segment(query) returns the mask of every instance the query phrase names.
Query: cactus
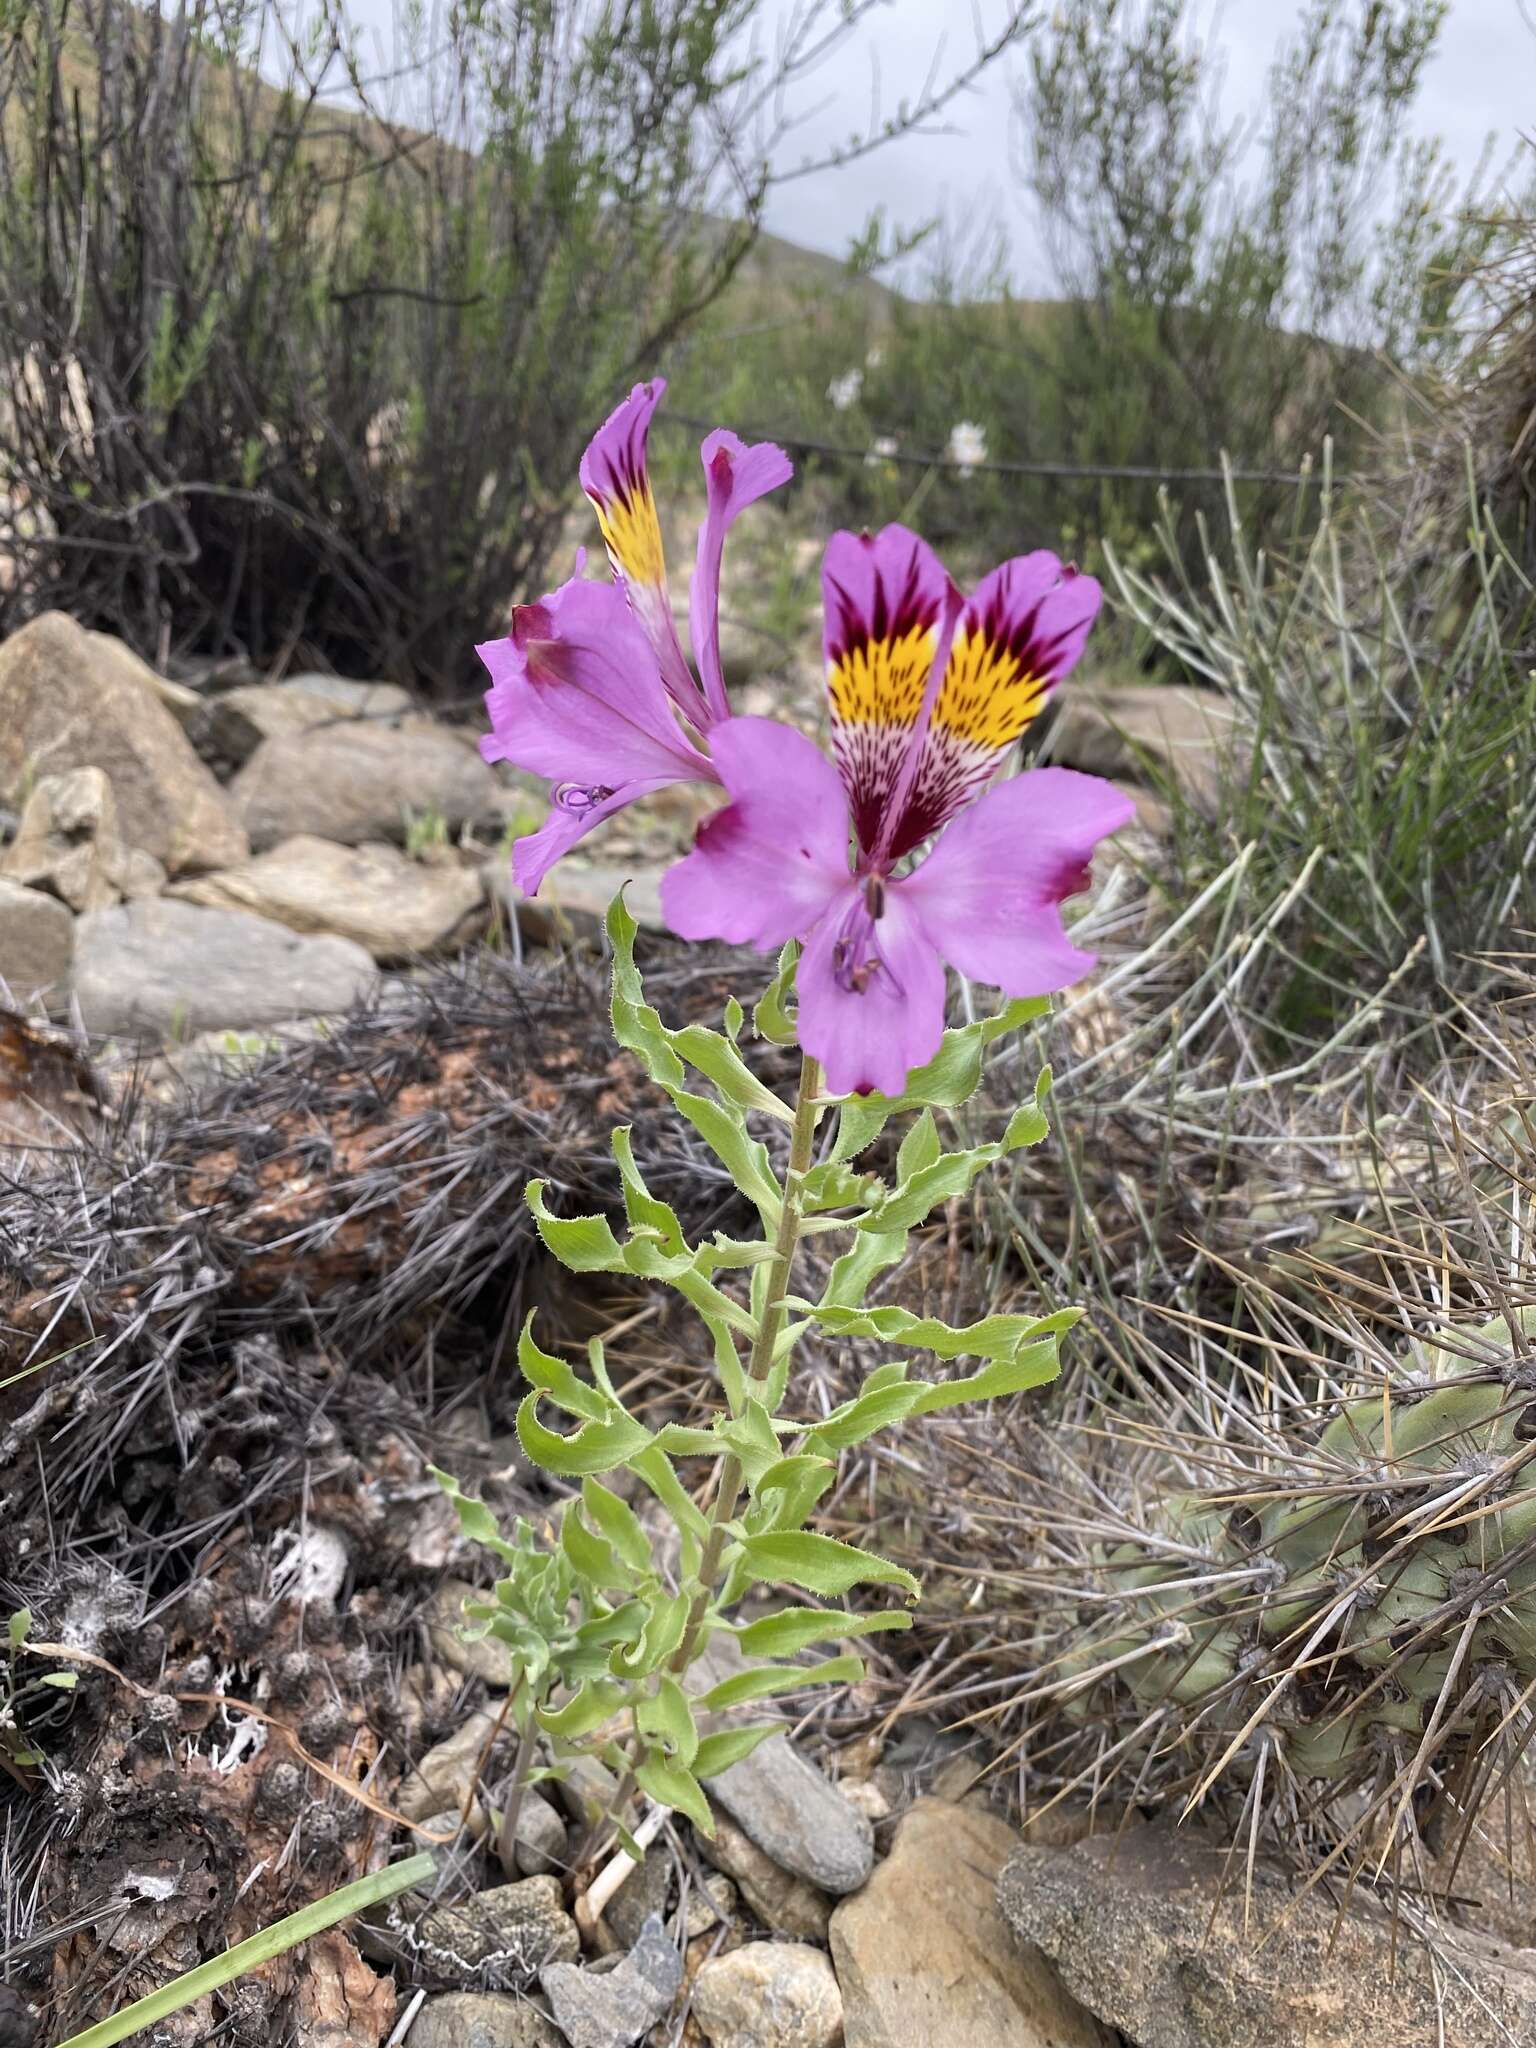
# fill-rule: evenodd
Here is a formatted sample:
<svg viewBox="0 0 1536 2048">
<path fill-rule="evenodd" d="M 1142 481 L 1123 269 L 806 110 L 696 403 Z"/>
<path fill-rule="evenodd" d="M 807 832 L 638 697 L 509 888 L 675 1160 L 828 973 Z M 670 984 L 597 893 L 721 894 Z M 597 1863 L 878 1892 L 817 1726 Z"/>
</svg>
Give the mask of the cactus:
<svg viewBox="0 0 1536 2048">
<path fill-rule="evenodd" d="M 1387 1852 L 1372 1818 L 1391 1811 L 1386 1847 L 1450 1809 L 1470 1814 L 1478 1800 L 1468 1787 L 1502 1782 L 1500 1742 L 1528 1738 L 1523 1695 L 1536 1687 L 1536 1434 L 1536 1308 L 1444 1341 L 1418 1344 L 1369 1398 L 1335 1401 L 1305 1439 L 1296 1413 L 1237 1467 L 1227 1446 L 1231 1483 L 1166 1494 L 1143 1507 L 1135 1531 L 1096 1542 L 1066 1655 L 1058 1657 L 1039 1688 L 1096 1749 L 1143 1760 L 1176 1758 L 1185 1770 L 1177 1785 L 1191 1806 L 1232 1776 L 1252 1789 L 1261 1769 L 1299 1798 L 1310 1825 L 1331 1812 L 1335 1856 L 1368 1839 L 1372 1858 Z"/>
</svg>

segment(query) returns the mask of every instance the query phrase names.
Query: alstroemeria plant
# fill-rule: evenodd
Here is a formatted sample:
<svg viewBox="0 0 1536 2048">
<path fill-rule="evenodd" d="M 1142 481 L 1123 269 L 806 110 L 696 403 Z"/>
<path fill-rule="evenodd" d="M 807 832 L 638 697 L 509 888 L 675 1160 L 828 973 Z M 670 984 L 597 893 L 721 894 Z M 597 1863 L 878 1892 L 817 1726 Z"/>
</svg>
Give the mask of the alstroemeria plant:
<svg viewBox="0 0 1536 2048">
<path fill-rule="evenodd" d="M 908 1623 L 900 1607 L 840 1604 L 861 1584 L 919 1592 L 906 1567 L 808 1526 L 848 1450 L 905 1418 L 1033 1387 L 1057 1371 L 1057 1339 L 1076 1313 L 993 1315 L 962 1329 L 865 1296 L 933 1211 L 965 1194 L 981 1171 L 1045 1134 L 1046 1075 L 987 1142 L 946 1152 L 936 1115 L 964 1103 L 979 1085 L 986 1046 L 1032 1019 L 1094 963 L 1064 931 L 1060 905 L 1084 885 L 1095 844 L 1130 818 L 1131 803 L 1104 781 L 1058 769 L 1032 770 L 989 787 L 1017 737 L 1079 656 L 1101 599 L 1097 586 L 1043 551 L 1001 565 L 965 600 L 922 540 L 900 528 L 831 538 L 824 571 L 831 758 L 787 724 L 731 715 L 719 662 L 717 613 L 721 546 L 735 514 L 790 473 L 780 451 L 717 432 L 703 444 L 709 505 L 692 586 L 693 675 L 673 627 L 644 442 L 661 385 L 640 386 L 601 429 L 581 467 L 614 568 L 611 584 L 576 577 L 538 604 L 518 608 L 510 638 L 481 650 L 493 678 L 487 751 L 551 779 L 552 818 L 516 848 L 517 879 L 532 891 L 555 858 L 619 806 L 679 778 L 716 781 L 728 798 L 663 882 L 663 911 L 679 934 L 782 948 L 775 976 L 753 1012 L 760 1037 L 802 1050 L 798 1090 L 786 1102 L 742 1055 L 745 1010 L 732 998 L 721 1030 L 668 1027 L 645 999 L 623 899 L 609 910 L 615 1035 L 719 1159 L 759 1219 L 761 1236 L 688 1243 L 675 1211 L 646 1187 L 625 1127 L 612 1134 L 626 1225 L 553 1211 L 541 1180 L 526 1195 L 545 1247 L 573 1271 L 627 1275 L 676 1290 L 707 1327 L 719 1379 L 714 1414 L 655 1428 L 629 1409 L 594 1342 L 587 1376 L 522 1333 L 519 1438 L 532 1461 L 573 1486 L 559 1518 L 558 1598 L 535 1567 L 526 1530 L 509 1547 L 479 1505 L 458 1496 L 465 1530 L 515 1568 L 470 1617 L 506 1643 L 517 1671 L 518 1779 L 594 1754 L 623 1774 L 613 1818 L 622 1835 L 634 1790 L 713 1828 L 701 1780 L 739 1760 L 775 1725 L 736 1717 L 754 1699 L 858 1676 L 856 1655 L 803 1661 L 812 1647 Z M 812 1421 L 790 1387 L 795 1348 L 805 1337 L 878 1339 L 898 1348 L 840 1406 Z M 946 964 L 1006 992 L 997 1015 L 945 1029 Z M 653 1541 L 653 1523 L 598 1477 L 623 1468 L 653 1500 L 676 1540 Z M 706 1644 L 732 1638 L 737 1668 L 700 1689 L 690 1680 Z M 765 1583 L 803 1596 L 747 1623 L 737 1611 L 747 1590 Z M 813 1290 L 796 1271 L 806 1238 L 841 1240 Z M 895 1155 L 871 1163 L 868 1151 L 896 1115 L 909 1119 Z M 912 1377 L 920 1358 L 975 1361 L 965 1377 Z M 502 1820 L 511 1838 L 519 1793 L 514 1785 Z"/>
</svg>

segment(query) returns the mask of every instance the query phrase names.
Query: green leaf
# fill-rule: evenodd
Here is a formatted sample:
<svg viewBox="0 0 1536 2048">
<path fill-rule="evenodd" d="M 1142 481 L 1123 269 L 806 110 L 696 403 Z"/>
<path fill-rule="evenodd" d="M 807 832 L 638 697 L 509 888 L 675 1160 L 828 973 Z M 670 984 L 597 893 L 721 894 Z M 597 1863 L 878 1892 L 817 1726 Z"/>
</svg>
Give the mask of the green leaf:
<svg viewBox="0 0 1536 2048">
<path fill-rule="evenodd" d="M 692 1766 L 695 1777 L 702 1780 L 717 1775 L 748 1756 L 768 1737 L 782 1731 L 782 1723 L 775 1721 L 722 1730 L 705 1736 L 700 1741 Z"/>
<path fill-rule="evenodd" d="M 453 1503 L 461 1530 L 468 1539 L 490 1549 L 505 1561 L 515 1562 L 520 1554 L 503 1537 L 496 1516 L 483 1502 L 462 1492 L 460 1482 L 452 1475 L 438 1468 L 428 1466 L 429 1472 Z"/>
<path fill-rule="evenodd" d="M 794 991 L 795 973 L 799 952 L 798 942 L 791 940 L 780 951 L 775 977 L 753 1010 L 754 1029 L 764 1040 L 783 1046 L 794 1045 L 798 1035 L 797 1019 L 789 1007 Z"/>
<path fill-rule="evenodd" d="M 43 1686 L 68 1691 L 76 1689 L 78 1685 L 78 1674 L 72 1671 L 59 1670 L 43 1674 L 36 1682 Z"/>
<path fill-rule="evenodd" d="M 910 1629 L 912 1622 L 911 1614 L 898 1610 L 852 1614 L 840 1609 L 790 1607 L 736 1629 L 737 1645 L 749 1656 L 777 1657 L 792 1656 L 821 1641 L 841 1640 L 884 1631 Z"/>
<path fill-rule="evenodd" d="M 885 1428 L 904 1420 L 919 1407 L 923 1383 L 902 1381 L 866 1391 L 838 1408 L 815 1426 L 808 1439 L 831 1453 L 856 1445 Z"/>
<path fill-rule="evenodd" d="M 1060 1369 L 1057 1341 L 1053 1335 L 1036 1343 L 1021 1345 L 1016 1351 L 990 1364 L 972 1376 L 948 1382 L 918 1382 L 919 1399 L 912 1412 L 925 1414 L 975 1401 L 993 1399 L 1044 1384 L 1056 1378 Z"/>
<path fill-rule="evenodd" d="M 653 1750 L 634 1767 L 636 1780 L 642 1790 L 657 1803 L 682 1813 L 707 1837 L 712 1839 L 715 1832 L 714 1818 L 707 1799 L 696 1779 L 689 1770 Z"/>
<path fill-rule="evenodd" d="M 525 1188 L 525 1201 L 533 1216 L 538 1234 L 548 1250 L 564 1265 L 576 1272 L 618 1272 L 626 1270 L 625 1254 L 606 1219 L 597 1215 L 569 1218 L 558 1218 L 550 1215 L 544 1205 L 543 1197 L 547 1182 L 535 1178 Z"/>
<path fill-rule="evenodd" d="M 968 1191 L 979 1173 L 1015 1149 L 1040 1142 L 1049 1130 L 1042 1103 L 1049 1086 L 1049 1075 L 1043 1075 L 1037 1083 L 1035 1100 L 1014 1110 L 1001 1140 L 950 1153 L 937 1150 L 938 1140 L 931 1114 L 926 1108 L 908 1138 L 926 1127 L 933 1132 L 932 1147 L 925 1141 L 907 1156 L 921 1163 L 900 1174 L 896 1191 L 874 1205 L 860 1221 L 860 1228 L 880 1232 L 906 1232 L 922 1222 L 936 1207 Z M 905 1140 L 901 1152 L 908 1153 Z"/>
<path fill-rule="evenodd" d="M 580 1581 L 592 1588 L 630 1587 L 635 1575 L 605 1540 L 588 1526 L 582 1515 L 580 1503 L 573 1499 L 567 1503 L 561 1519 L 560 1545 Z"/>
<path fill-rule="evenodd" d="M 830 1598 L 844 1594 L 857 1584 L 888 1583 L 900 1586 L 914 1602 L 919 1596 L 921 1586 L 913 1574 L 888 1560 L 836 1539 L 804 1531 L 766 1533 L 742 1538 L 741 1555 L 751 1579 L 785 1581 Z"/>
<path fill-rule="evenodd" d="M 628 1469 L 634 1472 L 668 1511 L 686 1539 L 701 1541 L 708 1536 L 708 1520 L 681 1484 L 665 1452 L 654 1442 L 627 1460 Z"/>
<path fill-rule="evenodd" d="M 916 1174 L 933 1165 L 941 1155 L 942 1147 L 935 1120 L 930 1109 L 925 1108 L 909 1128 L 899 1147 L 897 1163 L 897 1185 L 905 1184 Z"/>
<path fill-rule="evenodd" d="M 906 1232 L 880 1233 L 861 1228 L 849 1251 L 838 1258 L 832 1266 L 823 1298 L 823 1306 L 837 1306 L 853 1309 L 860 1307 L 871 1281 L 882 1271 L 897 1263 L 905 1253 L 907 1242 Z"/>
<path fill-rule="evenodd" d="M 607 1420 L 613 1404 L 602 1390 L 582 1382 L 568 1362 L 543 1352 L 534 1341 L 531 1334 L 534 1311 L 530 1311 L 524 1323 L 519 1341 L 518 1358 L 522 1372 L 534 1387 L 547 1394 L 552 1401 L 566 1412 L 589 1421 L 600 1422 Z"/>
<path fill-rule="evenodd" d="M 685 1766 L 692 1766 L 700 1740 L 690 1704 L 675 1678 L 665 1673 L 659 1681 L 656 1692 L 636 1703 L 635 1722 L 641 1733 L 654 1743 L 663 1744 L 669 1755 Z"/>
<path fill-rule="evenodd" d="M 30 1610 L 24 1607 L 10 1613 L 7 1625 L 7 1633 L 9 1645 L 13 1650 L 19 1647 L 28 1637 L 32 1624 L 32 1616 Z"/>
<path fill-rule="evenodd" d="M 990 1359 L 1011 1358 L 1022 1346 L 1063 1332 L 1080 1319 L 1081 1311 L 1067 1308 L 1040 1319 L 1019 1315 L 995 1315 L 955 1330 L 935 1318 L 919 1317 L 902 1308 L 847 1309 L 835 1306 L 814 1307 L 795 1300 L 791 1306 L 806 1313 L 818 1326 L 835 1335 L 877 1338 L 931 1351 L 941 1358 L 972 1356 Z"/>
<path fill-rule="evenodd" d="M 755 1503 L 766 1512 L 755 1527 L 765 1531 L 800 1528 L 836 1476 L 836 1460 L 821 1455 L 802 1453 L 777 1460 L 764 1471 L 750 1490 Z"/>
<path fill-rule="evenodd" d="M 650 1570 L 652 1562 L 650 1543 L 637 1517 L 622 1499 L 592 1477 L 587 1477 L 582 1485 L 582 1503 L 592 1526 L 600 1531 L 621 1558 L 636 1571 L 643 1573 Z"/>
<path fill-rule="evenodd" d="M 855 1683 L 864 1676 L 864 1662 L 856 1653 L 844 1653 L 811 1665 L 763 1665 L 736 1673 L 715 1686 L 696 1703 L 707 1712 L 722 1711 L 754 1699 L 825 1683 Z"/>
<path fill-rule="evenodd" d="M 627 1689 L 610 1679 L 599 1677 L 582 1683 L 569 1701 L 558 1709 L 546 1707 L 536 1709 L 535 1718 L 545 1731 L 563 1741 L 578 1741 L 610 1719 L 623 1705 Z"/>
<path fill-rule="evenodd" d="M 537 1408 L 540 1394 L 537 1390 L 527 1395 L 517 1409 L 516 1430 L 526 1455 L 542 1468 L 565 1478 L 605 1472 L 631 1460 L 651 1440 L 645 1428 L 619 1408 L 604 1422 L 588 1422 L 568 1436 L 550 1430 L 538 1421 Z"/>
<path fill-rule="evenodd" d="M 809 1170 L 801 1184 L 801 1208 L 804 1215 L 816 1215 L 829 1210 L 864 1207 L 877 1200 L 887 1191 L 877 1174 L 857 1171 L 842 1163 L 826 1163 Z"/>
</svg>

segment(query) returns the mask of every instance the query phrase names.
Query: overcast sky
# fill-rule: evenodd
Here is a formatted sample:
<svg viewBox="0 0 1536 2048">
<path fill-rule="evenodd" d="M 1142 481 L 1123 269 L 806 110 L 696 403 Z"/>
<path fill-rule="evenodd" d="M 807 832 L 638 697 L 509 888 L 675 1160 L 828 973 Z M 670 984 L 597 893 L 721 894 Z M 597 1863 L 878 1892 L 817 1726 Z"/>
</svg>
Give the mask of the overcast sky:
<svg viewBox="0 0 1536 2048">
<path fill-rule="evenodd" d="M 859 163 L 784 185 L 774 197 L 768 225 L 778 234 L 840 255 L 877 205 L 897 224 L 912 225 L 940 211 L 963 223 L 995 214 L 1008 228 L 1014 246 L 1017 288 L 1026 295 L 1048 294 L 1051 282 L 1010 167 L 1010 81 L 1024 64 L 1021 51 L 1003 57 L 945 117 L 946 132 L 913 136 Z M 1536 0 L 1454 0 L 1422 93 L 1420 125 L 1443 136 L 1460 166 L 1472 169 L 1491 130 L 1501 139 L 1500 162 L 1518 135 L 1536 131 Z M 880 106 L 889 113 L 903 97 L 918 95 L 938 49 L 952 71 L 975 49 L 974 14 L 989 31 L 1004 18 L 1003 0 L 888 0 L 859 35 L 830 57 L 796 98 L 811 116 L 780 154 L 785 166 L 822 154 L 868 116 L 871 99 L 871 51 L 878 51 Z M 1197 17 L 1214 35 L 1226 66 L 1224 108 L 1230 116 L 1260 107 L 1276 42 L 1302 13 L 1301 0 L 1196 0 Z"/>
</svg>

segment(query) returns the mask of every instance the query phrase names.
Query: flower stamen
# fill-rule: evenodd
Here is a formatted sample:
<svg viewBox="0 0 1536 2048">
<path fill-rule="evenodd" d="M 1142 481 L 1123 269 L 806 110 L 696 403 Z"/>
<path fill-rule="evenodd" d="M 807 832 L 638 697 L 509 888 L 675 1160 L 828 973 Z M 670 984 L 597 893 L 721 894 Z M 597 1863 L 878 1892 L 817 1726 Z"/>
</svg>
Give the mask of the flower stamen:
<svg viewBox="0 0 1536 2048">
<path fill-rule="evenodd" d="M 578 817 L 596 808 L 615 793 L 615 787 L 601 784 L 583 785 L 572 782 L 564 782 L 555 786 L 551 793 L 554 805 Z"/>
<path fill-rule="evenodd" d="M 866 876 L 860 899 L 847 914 L 832 949 L 831 962 L 834 979 L 843 992 L 863 995 L 878 981 L 891 993 L 900 996 L 904 992 L 880 946 L 876 928 L 886 908 L 884 877 L 877 873 Z"/>
</svg>

